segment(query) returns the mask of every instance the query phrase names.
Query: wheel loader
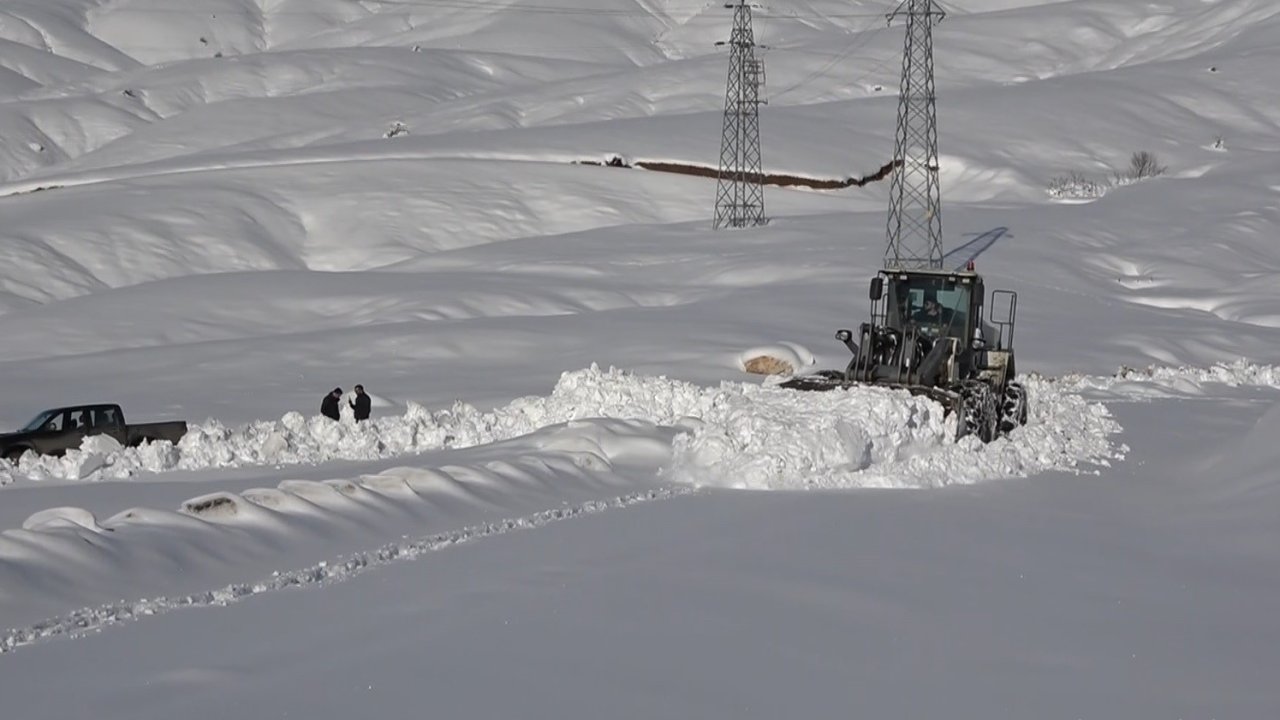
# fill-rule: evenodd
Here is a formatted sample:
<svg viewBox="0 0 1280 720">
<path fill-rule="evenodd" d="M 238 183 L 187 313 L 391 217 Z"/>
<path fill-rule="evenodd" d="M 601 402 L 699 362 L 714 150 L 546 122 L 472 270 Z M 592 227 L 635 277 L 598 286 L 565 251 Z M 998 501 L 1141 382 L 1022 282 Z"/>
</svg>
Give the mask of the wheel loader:
<svg viewBox="0 0 1280 720">
<path fill-rule="evenodd" d="M 983 317 L 985 295 L 983 279 L 969 262 L 961 271 L 886 268 L 870 281 L 871 318 L 855 333 L 841 328 L 835 335 L 854 355 L 844 371 L 829 370 L 788 380 L 782 387 L 804 390 L 828 390 L 863 384 L 902 389 L 931 398 L 957 417 L 957 438 L 972 434 L 986 443 L 1026 423 L 1029 403 L 1023 386 L 1015 380 L 1015 363 L 1013 345 L 1017 300 L 1016 292 L 999 290 L 992 293 L 989 323 Z"/>
</svg>

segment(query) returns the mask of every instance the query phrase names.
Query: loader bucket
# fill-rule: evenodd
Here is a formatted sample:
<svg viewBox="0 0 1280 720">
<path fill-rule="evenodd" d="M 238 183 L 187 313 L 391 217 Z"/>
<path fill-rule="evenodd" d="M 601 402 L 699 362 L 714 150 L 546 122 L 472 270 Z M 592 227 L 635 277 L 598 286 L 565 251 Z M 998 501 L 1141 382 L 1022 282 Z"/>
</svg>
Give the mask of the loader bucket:
<svg viewBox="0 0 1280 720">
<path fill-rule="evenodd" d="M 957 411 L 961 404 L 961 395 L 943 388 L 888 382 L 866 382 L 848 381 L 844 372 L 832 370 L 824 370 L 812 374 L 796 377 L 778 385 L 783 388 L 805 391 L 828 391 L 859 386 L 906 390 L 913 395 L 927 397 L 942 405 L 947 415 Z"/>
<path fill-rule="evenodd" d="M 852 384 L 846 381 L 845 373 L 833 370 L 824 370 L 808 375 L 795 377 L 778 385 L 783 388 L 807 391 L 827 391 L 850 386 Z"/>
</svg>

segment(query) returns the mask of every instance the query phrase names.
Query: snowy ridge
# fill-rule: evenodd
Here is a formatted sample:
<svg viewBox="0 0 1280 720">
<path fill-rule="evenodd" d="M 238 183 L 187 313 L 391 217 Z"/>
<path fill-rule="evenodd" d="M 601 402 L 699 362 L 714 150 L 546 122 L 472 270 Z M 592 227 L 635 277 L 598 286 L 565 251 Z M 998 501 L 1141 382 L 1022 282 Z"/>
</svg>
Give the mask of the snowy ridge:
<svg viewBox="0 0 1280 720">
<path fill-rule="evenodd" d="M 976 441 L 953 442 L 954 424 L 934 402 L 899 391 L 868 387 L 825 393 L 803 393 L 774 387 L 726 382 L 712 389 L 662 377 L 642 376 L 596 367 L 564 373 L 548 397 L 524 397 L 486 413 L 459 401 L 451 409 L 433 412 L 412 402 L 404 415 L 358 424 L 290 413 L 278 421 L 228 428 L 216 422 L 193 426 L 177 446 L 164 442 L 138 448 L 123 448 L 108 438 L 93 438 L 61 458 L 25 456 L 15 472 L 32 478 L 95 480 L 131 478 L 139 473 L 257 465 L 315 464 L 337 459 L 364 460 L 397 457 L 446 448 L 471 447 L 519 437 L 548 426 L 589 418 L 623 419 L 690 431 L 679 443 L 672 476 L 690 484 L 765 489 L 816 487 L 925 487 L 1009 477 L 1109 460 L 1114 454 L 1109 437 L 1120 429 L 1100 406 L 1043 381 L 1032 382 L 1033 414 L 1028 427 L 987 447 Z"/>
<path fill-rule="evenodd" d="M 417 468 L 394 468 L 374 475 L 324 481 L 285 480 L 273 488 L 254 488 L 237 493 L 222 491 L 190 498 L 174 510 L 135 506 L 102 520 L 84 508 L 58 507 L 35 513 L 18 528 L 0 534 L 0 626 L 15 626 L 65 610 L 141 596 L 201 593 L 210 588 L 260 577 L 282 567 L 293 568 L 408 536 L 427 539 L 396 546 L 408 553 L 412 545 L 440 545 L 494 532 L 493 521 L 503 528 L 542 523 L 618 503 L 617 498 L 665 496 L 692 488 L 671 488 L 655 480 L 658 469 L 670 459 L 670 434 L 645 423 L 597 420 L 547 428 L 462 464 Z"/>
<path fill-rule="evenodd" d="M 393 563 L 415 560 L 426 554 L 491 537 L 540 527 L 581 516 L 677 496 L 687 493 L 688 489 L 673 488 L 638 492 L 603 501 L 590 501 L 577 505 L 544 511 L 521 517 L 467 527 L 462 529 L 384 545 L 372 551 L 355 553 L 293 571 L 272 573 L 270 578 L 257 582 L 230 584 L 214 590 L 178 597 L 159 597 L 107 604 L 83 609 L 25 627 L 8 629 L 0 638 L 0 655 L 41 641 L 59 637 L 76 637 L 117 625 L 186 608 L 223 607 L 263 593 L 311 587 L 352 579 L 372 569 Z"/>
<path fill-rule="evenodd" d="M 1233 362 L 1216 364 L 1208 367 L 1181 366 L 1175 367 L 1154 365 L 1143 368 L 1124 367 L 1111 376 L 1068 375 L 1058 380 L 1062 385 L 1080 391 L 1097 391 L 1125 396 L 1149 395 L 1153 392 L 1202 394 L 1206 385 L 1220 384 L 1230 387 L 1247 387 L 1280 388 L 1280 366 L 1252 363 L 1242 358 Z"/>
<path fill-rule="evenodd" d="M 606 501 L 591 501 L 579 505 L 540 512 L 532 515 L 468 527 L 458 531 L 438 534 L 399 543 L 387 544 L 373 551 L 357 553 L 294 571 L 273 573 L 270 579 L 250 584 L 233 584 L 214 590 L 177 598 L 161 597 L 87 608 L 25 628 L 11 629 L 0 638 L 0 653 L 6 653 L 41 640 L 59 636 L 75 636 L 118 624 L 183 608 L 225 606 L 260 593 L 345 581 L 376 567 L 396 562 L 414 560 L 424 554 L 497 535 L 534 528 L 584 515 L 685 494 L 689 490 L 661 489 L 631 494 Z"/>
</svg>

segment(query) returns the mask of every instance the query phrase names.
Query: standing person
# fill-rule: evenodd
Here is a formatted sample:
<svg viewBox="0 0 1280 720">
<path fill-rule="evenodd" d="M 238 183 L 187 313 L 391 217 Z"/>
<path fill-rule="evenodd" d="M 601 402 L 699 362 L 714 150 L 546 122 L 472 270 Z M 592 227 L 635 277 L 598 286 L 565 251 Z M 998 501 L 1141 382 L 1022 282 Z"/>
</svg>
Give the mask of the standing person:
<svg viewBox="0 0 1280 720">
<path fill-rule="evenodd" d="M 335 421 L 340 420 L 339 405 L 339 401 L 343 392 L 341 388 L 334 388 L 323 400 L 321 406 L 321 414 Z"/>
<path fill-rule="evenodd" d="M 361 422 L 369 419 L 371 411 L 371 400 L 370 396 L 366 394 L 362 385 L 355 385 L 356 398 L 350 404 L 354 412 L 354 417 L 357 422 Z"/>
</svg>

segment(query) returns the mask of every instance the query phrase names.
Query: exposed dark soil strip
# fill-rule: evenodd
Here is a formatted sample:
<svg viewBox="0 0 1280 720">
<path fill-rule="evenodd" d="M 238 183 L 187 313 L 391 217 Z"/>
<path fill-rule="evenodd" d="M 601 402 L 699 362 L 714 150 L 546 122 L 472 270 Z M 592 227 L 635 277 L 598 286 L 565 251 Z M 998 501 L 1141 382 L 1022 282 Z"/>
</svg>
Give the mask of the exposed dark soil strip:
<svg viewBox="0 0 1280 720">
<path fill-rule="evenodd" d="M 891 161 L 872 174 L 859 178 L 850 177 L 840 180 L 813 178 L 793 175 L 769 173 L 761 174 L 751 173 L 747 174 L 747 181 L 770 185 L 788 187 L 801 187 L 823 190 L 832 190 L 853 187 L 861 187 L 869 183 L 884 180 L 898 163 Z M 623 168 L 633 168 L 710 178 L 719 178 L 718 168 L 678 163 L 649 161 L 637 161 L 633 164 L 628 163 L 619 157 L 615 156 L 605 161 L 574 160 L 574 164 L 592 165 Z"/>
</svg>

